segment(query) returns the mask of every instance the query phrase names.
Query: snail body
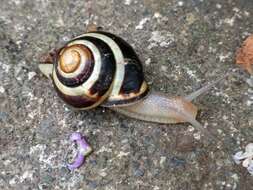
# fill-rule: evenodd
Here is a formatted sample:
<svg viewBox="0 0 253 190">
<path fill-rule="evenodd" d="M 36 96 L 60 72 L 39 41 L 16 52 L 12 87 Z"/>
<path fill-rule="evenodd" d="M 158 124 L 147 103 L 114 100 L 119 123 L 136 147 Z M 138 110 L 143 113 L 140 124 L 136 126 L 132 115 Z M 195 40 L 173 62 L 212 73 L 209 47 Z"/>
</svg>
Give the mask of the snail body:
<svg viewBox="0 0 253 190">
<path fill-rule="evenodd" d="M 192 100 L 215 85 L 220 79 L 200 89 L 188 96 L 184 97 L 170 97 L 165 94 L 152 91 L 150 92 L 147 84 L 145 81 L 141 62 L 134 50 L 128 43 L 121 38 L 113 34 L 100 31 L 94 31 L 86 33 L 75 38 L 66 43 L 63 47 L 52 52 L 39 65 L 40 70 L 47 76 L 52 79 L 55 88 L 59 96 L 69 105 L 77 109 L 85 110 L 100 106 L 107 107 L 130 117 L 142 120 L 160 123 L 172 123 L 189 122 L 200 130 L 206 133 L 203 127 L 196 121 L 197 107 L 190 102 Z"/>
</svg>

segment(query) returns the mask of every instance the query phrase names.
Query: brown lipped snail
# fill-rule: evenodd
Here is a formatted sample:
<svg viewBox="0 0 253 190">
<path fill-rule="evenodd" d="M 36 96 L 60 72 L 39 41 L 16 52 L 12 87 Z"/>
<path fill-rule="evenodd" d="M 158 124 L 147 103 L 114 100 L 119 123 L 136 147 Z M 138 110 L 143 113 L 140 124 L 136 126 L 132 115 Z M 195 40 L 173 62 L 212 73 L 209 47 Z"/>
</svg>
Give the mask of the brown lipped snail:
<svg viewBox="0 0 253 190">
<path fill-rule="evenodd" d="M 39 68 L 47 77 L 52 79 L 55 88 L 59 96 L 69 105 L 77 109 L 84 110 L 90 109 L 98 106 L 107 107 L 113 110 L 133 118 L 152 122 L 163 123 L 177 123 L 188 122 L 205 134 L 210 135 L 196 119 L 197 111 L 197 107 L 191 103 L 191 101 L 208 90 L 225 77 L 224 76 L 213 82 L 205 86 L 189 95 L 182 97 L 169 97 L 168 95 L 153 91 L 149 91 L 148 85 L 145 81 L 141 62 L 137 55 L 131 46 L 121 38 L 111 33 L 100 31 L 92 31 L 79 36 L 69 41 L 63 47 L 52 52 L 40 63 Z"/>
</svg>

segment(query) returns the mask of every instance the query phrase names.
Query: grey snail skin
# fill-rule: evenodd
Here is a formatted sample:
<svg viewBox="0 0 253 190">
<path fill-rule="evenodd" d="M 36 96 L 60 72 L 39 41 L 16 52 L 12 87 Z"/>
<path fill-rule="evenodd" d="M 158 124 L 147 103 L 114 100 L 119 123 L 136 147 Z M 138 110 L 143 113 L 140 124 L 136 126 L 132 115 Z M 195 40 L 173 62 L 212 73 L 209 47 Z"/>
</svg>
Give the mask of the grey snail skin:
<svg viewBox="0 0 253 190">
<path fill-rule="evenodd" d="M 43 74 L 52 79 L 54 87 L 61 99 L 67 104 L 75 109 L 86 110 L 100 106 L 109 108 L 115 111 L 130 117 L 146 121 L 166 124 L 188 122 L 210 137 L 210 133 L 196 120 L 197 111 L 197 107 L 191 103 L 191 101 L 208 90 L 225 77 L 223 77 L 207 85 L 187 96 L 183 97 L 171 97 L 165 94 L 149 90 L 147 83 L 145 81 L 141 62 L 134 50 L 128 43 L 121 38 L 111 33 L 100 31 L 92 31 L 79 36 L 69 41 L 62 47 L 48 54 L 40 63 L 39 67 Z"/>
</svg>

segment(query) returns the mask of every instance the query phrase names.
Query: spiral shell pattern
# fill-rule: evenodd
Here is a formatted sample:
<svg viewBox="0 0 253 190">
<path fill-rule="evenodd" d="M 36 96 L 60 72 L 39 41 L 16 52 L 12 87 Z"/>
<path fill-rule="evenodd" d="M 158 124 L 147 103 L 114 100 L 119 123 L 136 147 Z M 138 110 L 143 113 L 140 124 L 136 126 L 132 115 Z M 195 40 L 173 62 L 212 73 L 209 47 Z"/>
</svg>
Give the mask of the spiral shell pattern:
<svg viewBox="0 0 253 190">
<path fill-rule="evenodd" d="M 101 105 L 106 107 L 117 106 L 122 106 L 134 103 L 147 95 L 148 91 L 148 87 L 144 79 L 144 77 L 141 62 L 131 46 L 121 38 L 110 33 L 98 31 L 100 32 L 96 32 L 86 33 L 71 40 L 65 46 L 61 48 L 55 59 L 54 67 L 52 76 L 54 85 L 60 97 L 69 105 L 78 109 L 89 109 Z"/>
</svg>

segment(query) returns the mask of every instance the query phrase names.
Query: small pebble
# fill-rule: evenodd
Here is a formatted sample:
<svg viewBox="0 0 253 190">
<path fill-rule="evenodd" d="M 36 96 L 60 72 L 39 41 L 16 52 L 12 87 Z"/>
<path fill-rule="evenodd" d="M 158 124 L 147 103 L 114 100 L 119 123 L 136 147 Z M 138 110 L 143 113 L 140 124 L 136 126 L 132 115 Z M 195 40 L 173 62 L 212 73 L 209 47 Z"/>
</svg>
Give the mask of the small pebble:
<svg viewBox="0 0 253 190">
<path fill-rule="evenodd" d="M 162 65 L 161 67 L 161 71 L 166 72 L 167 72 L 167 66 Z"/>
<path fill-rule="evenodd" d="M 201 133 L 199 132 L 197 132 L 193 134 L 194 139 L 199 140 L 200 140 L 201 136 Z"/>
<path fill-rule="evenodd" d="M 144 28 L 144 24 L 151 19 L 149 18 L 143 18 L 136 27 L 136 30 L 142 30 Z"/>
<path fill-rule="evenodd" d="M 251 77 L 246 80 L 247 84 L 251 87 L 253 87 L 253 77 Z"/>
<path fill-rule="evenodd" d="M 247 107 L 248 106 L 249 106 L 253 105 L 253 101 L 249 100 L 246 102 Z"/>
<path fill-rule="evenodd" d="M 61 39 L 65 42 L 66 42 L 70 40 L 71 39 L 67 36 L 65 36 Z"/>
<path fill-rule="evenodd" d="M 144 175 L 144 171 L 141 169 L 138 169 L 134 170 L 134 176 L 138 177 L 142 177 Z"/>
<path fill-rule="evenodd" d="M 93 189 L 97 188 L 97 183 L 94 181 L 90 181 L 88 184 L 89 187 Z"/>
<path fill-rule="evenodd" d="M 130 5 L 132 1 L 133 0 L 125 0 L 124 4 L 126 5 Z"/>
<path fill-rule="evenodd" d="M 28 75 L 28 80 L 31 80 L 35 75 L 36 77 L 36 73 L 34 72 L 29 72 Z"/>
<path fill-rule="evenodd" d="M 180 7 L 184 5 L 184 2 L 183 1 L 179 1 L 178 3 L 178 7 L 179 5 Z"/>
<path fill-rule="evenodd" d="M 222 7 L 222 5 L 220 4 L 216 4 L 216 8 L 219 9 L 223 8 Z"/>
<path fill-rule="evenodd" d="M 248 11 L 244 11 L 244 15 L 248 17 L 249 15 L 250 17 L 250 13 Z"/>
<path fill-rule="evenodd" d="M 170 160 L 170 165 L 173 167 L 179 167 L 184 166 L 186 162 L 185 161 L 185 160 L 180 158 L 174 157 L 173 156 Z"/>
<path fill-rule="evenodd" d="M 183 159 L 178 158 L 176 157 L 172 157 L 170 160 L 170 166 L 175 167 L 180 167 L 185 165 L 186 161 Z"/>
<path fill-rule="evenodd" d="M 107 173 L 103 171 L 99 173 L 100 176 L 105 177 L 107 176 Z"/>
<path fill-rule="evenodd" d="M 4 87 L 0 86 L 0 93 L 3 93 L 1 94 L 5 93 L 5 91 Z"/>
<path fill-rule="evenodd" d="M 163 16 L 158 12 L 156 12 L 153 17 L 156 18 L 161 18 Z"/>
<path fill-rule="evenodd" d="M 165 160 L 166 162 L 166 157 L 165 156 L 161 156 L 160 161 L 160 167 L 164 168 L 162 167 L 164 167 Z"/>
<path fill-rule="evenodd" d="M 151 58 L 148 58 L 145 62 L 146 65 L 150 65 L 151 62 Z"/>
</svg>

